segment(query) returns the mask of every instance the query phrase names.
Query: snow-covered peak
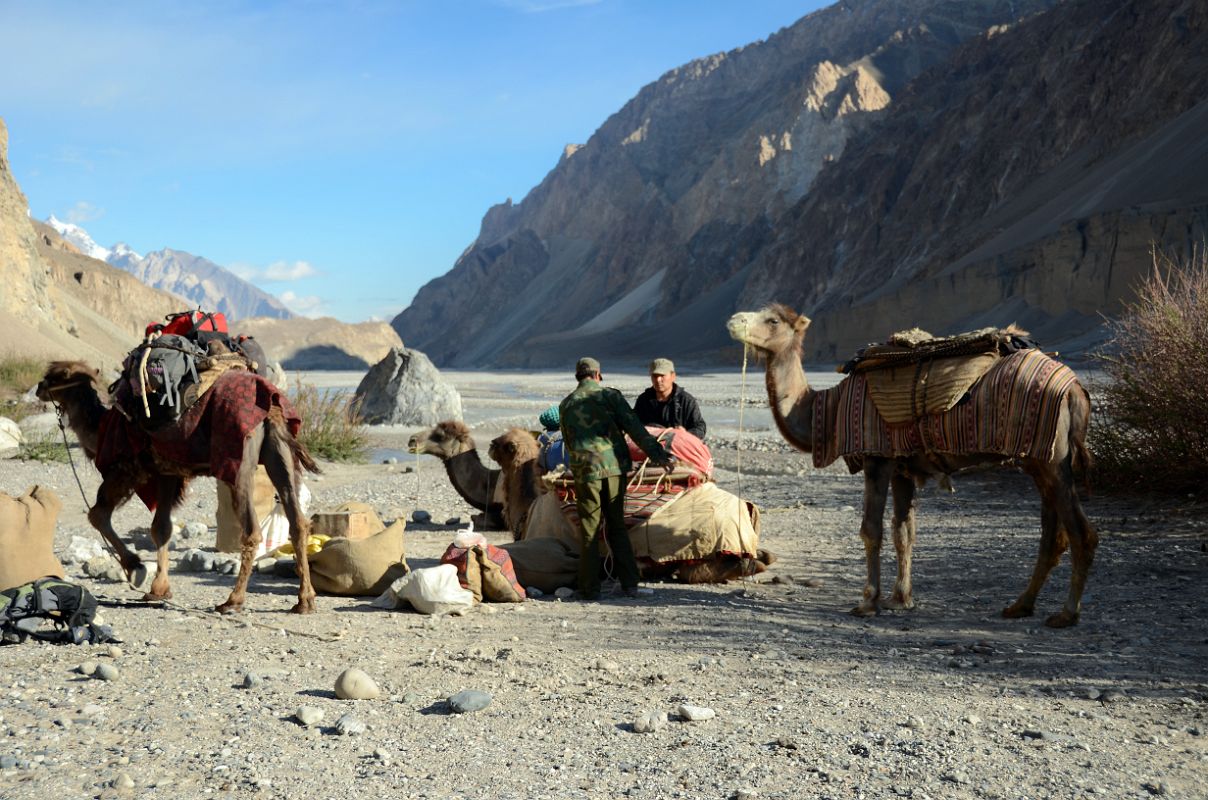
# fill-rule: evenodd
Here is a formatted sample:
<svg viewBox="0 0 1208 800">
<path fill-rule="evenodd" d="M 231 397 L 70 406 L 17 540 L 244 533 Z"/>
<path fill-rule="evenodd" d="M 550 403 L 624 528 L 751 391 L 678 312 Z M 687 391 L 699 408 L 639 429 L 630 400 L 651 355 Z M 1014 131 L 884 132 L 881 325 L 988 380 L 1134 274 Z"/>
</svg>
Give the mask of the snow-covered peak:
<svg viewBox="0 0 1208 800">
<path fill-rule="evenodd" d="M 137 264 L 143 260 L 143 256 L 135 251 L 123 242 L 118 242 L 113 246 L 107 259 L 109 263 L 120 266 L 131 264 Z"/>
<path fill-rule="evenodd" d="M 97 244 L 84 229 L 74 224 L 61 221 L 51 214 L 46 222 L 62 236 L 64 240 L 76 247 L 85 255 L 103 261 L 108 261 L 111 251 Z"/>
</svg>

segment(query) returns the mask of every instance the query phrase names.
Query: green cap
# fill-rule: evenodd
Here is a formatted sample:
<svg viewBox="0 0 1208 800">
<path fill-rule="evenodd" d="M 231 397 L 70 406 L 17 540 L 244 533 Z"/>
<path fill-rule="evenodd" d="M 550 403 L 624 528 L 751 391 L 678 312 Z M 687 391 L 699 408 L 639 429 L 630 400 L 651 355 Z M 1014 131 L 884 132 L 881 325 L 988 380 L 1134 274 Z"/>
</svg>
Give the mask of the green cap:
<svg viewBox="0 0 1208 800">
<path fill-rule="evenodd" d="M 589 357 L 583 357 L 578 360 L 576 366 L 575 375 L 580 376 L 597 373 L 601 371 L 600 363 L 597 359 Z"/>
<path fill-rule="evenodd" d="M 651 375 L 665 375 L 675 373 L 675 368 L 673 363 L 670 359 L 664 358 L 656 358 L 650 364 L 649 371 Z"/>
</svg>

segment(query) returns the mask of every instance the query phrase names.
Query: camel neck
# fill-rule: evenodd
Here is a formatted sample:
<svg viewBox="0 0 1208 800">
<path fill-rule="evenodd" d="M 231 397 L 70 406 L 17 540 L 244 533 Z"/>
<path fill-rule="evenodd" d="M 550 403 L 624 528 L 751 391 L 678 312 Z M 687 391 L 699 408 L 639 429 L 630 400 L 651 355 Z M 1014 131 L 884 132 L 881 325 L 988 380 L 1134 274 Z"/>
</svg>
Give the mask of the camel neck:
<svg viewBox="0 0 1208 800">
<path fill-rule="evenodd" d="M 486 510 L 490 503 L 497 474 L 487 468 L 482 462 L 476 449 L 472 447 L 443 461 L 451 483 L 462 498 L 479 510 Z"/>
<path fill-rule="evenodd" d="M 806 452 L 812 451 L 813 441 L 812 429 L 814 392 L 809 385 L 798 354 L 791 348 L 787 351 L 769 356 L 765 379 L 769 402 L 774 419 L 783 436 L 793 445 Z"/>
</svg>

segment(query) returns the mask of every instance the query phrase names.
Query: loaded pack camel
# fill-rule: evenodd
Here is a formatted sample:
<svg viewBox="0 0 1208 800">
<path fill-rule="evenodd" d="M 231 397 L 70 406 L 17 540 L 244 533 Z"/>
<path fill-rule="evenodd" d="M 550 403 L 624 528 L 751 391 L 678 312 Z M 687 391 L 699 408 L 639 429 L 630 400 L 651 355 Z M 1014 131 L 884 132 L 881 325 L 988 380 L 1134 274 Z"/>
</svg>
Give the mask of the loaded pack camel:
<svg viewBox="0 0 1208 800">
<path fill-rule="evenodd" d="M 241 611 L 261 532 L 251 501 L 257 464 L 264 465 L 287 515 L 300 578 L 298 601 L 291 611 L 302 614 L 316 611 L 305 545 L 310 526 L 298 507 L 299 470 L 320 471 L 310 455 L 289 429 L 301 422 L 272 385 L 246 370 L 224 372 L 197 404 L 196 424 L 187 437 L 183 432 L 192 409 L 174 425 L 148 435 L 111 406 L 97 370 L 81 362 L 52 362 L 35 390 L 39 400 L 53 403 L 66 418 L 84 450 L 99 470 L 103 479 L 87 518 L 111 546 L 128 578 L 145 571 L 139 557 L 127 548 L 112 526 L 112 514 L 136 493 L 155 511 L 150 533 L 157 549 L 157 570 L 145 600 L 163 600 L 172 597 L 168 575 L 168 544 L 172 531 L 171 510 L 181 502 L 189 480 L 198 476 L 226 476 L 237 519 L 242 522 L 241 562 L 234 589 L 217 610 L 225 614 Z"/>
<path fill-rule="evenodd" d="M 454 488 L 468 504 L 484 512 L 479 527 L 485 530 L 504 530 L 509 529 L 503 517 L 503 507 L 497 498 L 497 490 L 500 485 L 501 470 L 488 468 L 481 460 L 468 427 L 458 420 L 447 420 L 411 436 L 408 443 L 408 452 L 432 455 L 441 460 Z"/>
<path fill-rule="evenodd" d="M 949 474 L 977 464 L 1014 462 L 1032 477 L 1042 499 L 1040 551 L 1031 578 L 1022 595 L 1002 612 L 1008 619 L 1032 615 L 1039 590 L 1068 546 L 1072 561 L 1072 581 L 1062 610 L 1046 619 L 1048 627 L 1068 627 L 1078 622 L 1080 602 L 1098 541 L 1097 533 L 1083 511 L 1075 487 L 1074 470 L 1089 467 L 1090 457 L 1085 442 L 1091 409 L 1088 395 L 1068 369 L 1034 350 L 1019 354 L 1035 371 L 1018 370 L 1019 359 L 1003 358 L 970 389 L 967 400 L 943 413 L 916 419 L 908 430 L 899 430 L 895 448 L 881 446 L 891 438 L 883 421 L 867 416 L 878 413 L 872 404 L 843 393 L 850 376 L 837 388 L 816 392 L 808 386 L 801 362 L 803 338 L 811 320 L 778 303 L 758 311 L 737 313 L 727 322 L 731 337 L 749 346 L 766 359 L 766 389 L 773 416 L 783 437 L 798 449 L 814 454 L 815 465 L 824 466 L 828 458 L 843 456 L 854 471 L 863 471 L 865 492 L 860 534 L 865 546 L 867 577 L 862 600 L 852 611 L 860 615 L 874 615 L 880 607 L 913 608 L 911 565 L 915 531 L 916 489 L 930 477 L 946 479 Z M 999 436 L 1049 408 L 1052 437 L 1037 437 L 1033 447 L 1006 453 L 989 446 L 973 447 L 980 424 Z M 893 496 L 892 532 L 898 559 L 897 578 L 889 601 L 882 603 L 880 585 L 880 555 L 885 507 L 889 491 Z M 851 430 L 866 438 L 864 448 L 835 447 Z M 995 371 L 1016 368 L 1014 383 L 993 379 Z M 927 444 L 918 445 L 924 431 Z"/>
<path fill-rule="evenodd" d="M 529 431 L 519 428 L 512 428 L 490 442 L 488 456 L 501 466 L 503 503 L 502 515 L 516 542 L 523 538 L 530 508 L 541 491 L 541 471 L 538 460 L 540 448 L 536 440 Z"/>
</svg>

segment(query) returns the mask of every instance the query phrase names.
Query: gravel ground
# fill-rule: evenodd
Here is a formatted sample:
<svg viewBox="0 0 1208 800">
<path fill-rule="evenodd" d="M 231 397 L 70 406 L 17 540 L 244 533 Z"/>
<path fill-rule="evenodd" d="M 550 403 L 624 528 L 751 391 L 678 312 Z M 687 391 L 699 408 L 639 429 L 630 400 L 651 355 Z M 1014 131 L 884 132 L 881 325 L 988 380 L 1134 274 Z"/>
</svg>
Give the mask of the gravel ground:
<svg viewBox="0 0 1208 800">
<path fill-rule="evenodd" d="M 1203 625 L 1208 571 L 1206 508 L 1188 502 L 1091 498 L 1086 507 L 1102 538 L 1078 627 L 1055 632 L 1039 622 L 1059 606 L 1069 579 L 1068 562 L 1054 571 L 1032 620 L 1008 621 L 998 615 L 1027 582 L 1039 542 L 1038 503 L 1027 478 L 1009 469 L 960 477 L 954 496 L 930 486 L 922 493 L 915 567 L 917 609 L 864 619 L 846 613 L 859 599 L 865 569 L 857 531 L 862 482 L 838 468 L 816 471 L 771 430 L 765 403 L 750 403 L 741 436 L 735 427 L 740 383 L 735 374 L 680 377 L 704 405 L 723 487 L 757 501 L 763 512 L 762 543 L 781 560 L 755 580 L 723 586 L 656 584 L 654 597 L 587 604 L 543 598 L 516 605 L 485 605 L 462 617 L 435 618 L 369 608 L 368 600 L 321 596 L 316 616 L 289 616 L 297 582 L 255 573 L 244 616 L 232 620 L 205 613 L 227 596 L 232 576 L 173 572 L 174 608 L 142 605 L 126 587 L 67 570 L 106 602 L 101 614 L 124 641 L 119 647 L 24 645 L 0 648 L 0 798 L 57 797 L 504 798 L 1065 798 L 1204 797 L 1208 768 L 1208 636 Z M 371 503 L 387 521 L 421 507 L 439 522 L 470 513 L 433 459 L 395 464 L 324 465 L 326 475 L 310 480 L 316 510 L 354 499 Z M 453 372 L 483 451 L 491 436 L 509 423 L 525 422 L 571 387 L 565 376 Z M 68 466 L 0 461 L 0 489 L 16 495 L 35 482 L 53 487 L 65 500 L 55 545 L 62 554 L 74 536 L 93 536 Z M 407 529 L 411 566 L 434 565 L 454 527 L 429 523 Z M 335 678 L 348 667 L 362 668 L 382 688 L 378 700 L 337 700 Z M 197 480 L 177 516 L 181 522 L 214 522 L 213 481 Z M 472 713 L 451 714 L 446 698 L 466 688 L 490 694 L 490 706 Z M 115 517 L 119 531 L 148 525 L 146 510 L 132 502 Z M 382 453 L 398 449 L 406 431 L 376 431 Z M 324 719 L 308 728 L 293 718 L 300 705 L 320 709 Z M 683 705 L 714 711 L 712 718 L 689 722 L 679 710 Z M 342 735 L 337 720 L 347 713 L 367 729 Z M 644 382 L 640 375 L 615 380 L 632 397 Z M 99 481 L 89 466 L 80 474 L 90 494 Z M 82 675 L 99 664 L 112 681 Z M 892 544 L 883 557 L 892 576 Z"/>
</svg>

